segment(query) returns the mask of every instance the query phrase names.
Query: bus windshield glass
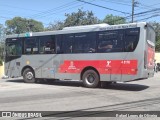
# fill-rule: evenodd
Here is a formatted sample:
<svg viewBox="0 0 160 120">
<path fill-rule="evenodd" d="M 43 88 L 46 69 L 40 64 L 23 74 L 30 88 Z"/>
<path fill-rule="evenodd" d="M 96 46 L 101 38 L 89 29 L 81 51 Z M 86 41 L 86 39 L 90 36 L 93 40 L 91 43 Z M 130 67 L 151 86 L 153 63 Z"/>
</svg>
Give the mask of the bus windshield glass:
<svg viewBox="0 0 160 120">
<path fill-rule="evenodd" d="M 9 56 L 20 56 L 22 52 L 21 46 L 20 42 L 14 41 L 16 42 L 7 42 L 6 45 L 6 55 Z"/>
</svg>

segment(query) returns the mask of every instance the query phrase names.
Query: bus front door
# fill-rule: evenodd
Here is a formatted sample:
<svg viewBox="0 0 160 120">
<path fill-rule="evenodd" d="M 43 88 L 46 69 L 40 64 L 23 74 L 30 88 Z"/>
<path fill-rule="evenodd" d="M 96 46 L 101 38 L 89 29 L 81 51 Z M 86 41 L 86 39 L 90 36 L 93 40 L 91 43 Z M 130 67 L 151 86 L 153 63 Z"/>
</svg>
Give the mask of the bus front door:
<svg viewBox="0 0 160 120">
<path fill-rule="evenodd" d="M 13 78 L 16 77 L 17 77 L 21 76 L 20 72 L 21 74 L 20 69 L 21 59 L 17 59 L 19 58 L 16 56 L 10 56 L 8 57 L 7 55 L 5 62 L 5 75 Z"/>
<path fill-rule="evenodd" d="M 43 78 L 47 78 L 45 79 L 49 78 L 47 79 L 53 79 L 55 76 L 55 67 L 53 65 L 53 57 L 49 58 L 48 57 L 44 57 L 42 62 L 43 64 L 41 68 L 42 73 L 41 71 L 42 77 Z"/>
</svg>

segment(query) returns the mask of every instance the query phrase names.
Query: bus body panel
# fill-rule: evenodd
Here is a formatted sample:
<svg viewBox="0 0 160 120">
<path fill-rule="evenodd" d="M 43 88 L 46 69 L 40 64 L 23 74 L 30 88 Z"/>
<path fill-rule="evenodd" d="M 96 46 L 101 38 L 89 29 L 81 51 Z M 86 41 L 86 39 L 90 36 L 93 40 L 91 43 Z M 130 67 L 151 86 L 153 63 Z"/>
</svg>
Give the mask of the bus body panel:
<svg viewBox="0 0 160 120">
<path fill-rule="evenodd" d="M 21 69 L 22 63 L 21 65 L 22 61 L 21 63 L 22 59 L 20 58 L 9 58 L 13 60 L 11 61 L 6 63 L 5 66 L 5 75 L 6 75 L 13 78 L 16 77 L 17 77 L 21 76 Z"/>
<path fill-rule="evenodd" d="M 148 47 L 147 38 L 146 33 L 147 35 L 146 23 L 137 23 L 136 26 L 140 28 L 140 32 L 139 39 L 136 49 L 132 52 L 124 52 L 102 53 L 92 53 L 62 54 L 47 54 L 23 55 L 19 58 L 6 62 L 5 67 L 5 71 L 6 75 L 11 77 L 14 76 L 19 76 L 23 75 L 23 69 L 28 66 L 34 69 L 35 75 L 36 78 L 53 79 L 71 79 L 80 80 L 82 71 L 86 68 L 91 67 L 97 70 L 100 76 L 100 80 L 103 81 L 119 81 L 121 82 L 134 80 L 144 78 L 148 78 L 148 77 L 153 75 L 153 66 L 150 68 L 145 68 L 145 63 L 150 58 L 153 58 L 153 54 L 149 57 L 148 50 L 154 53 L 154 48 L 150 48 Z M 90 30 L 86 30 L 87 32 Z M 146 61 L 145 59 L 147 58 L 148 58 Z M 14 70 L 11 68 L 15 68 Z"/>
</svg>

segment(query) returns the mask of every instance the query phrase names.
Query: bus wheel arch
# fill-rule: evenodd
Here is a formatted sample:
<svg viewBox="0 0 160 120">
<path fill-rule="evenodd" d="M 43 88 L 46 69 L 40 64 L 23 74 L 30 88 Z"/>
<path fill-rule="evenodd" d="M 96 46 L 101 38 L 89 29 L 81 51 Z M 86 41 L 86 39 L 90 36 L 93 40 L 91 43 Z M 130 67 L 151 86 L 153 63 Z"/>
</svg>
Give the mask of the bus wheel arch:
<svg viewBox="0 0 160 120">
<path fill-rule="evenodd" d="M 22 70 L 21 74 L 22 74 L 24 81 L 24 82 L 29 83 L 35 83 L 36 82 L 34 69 L 33 68 L 29 66 L 25 66 Z"/>
<path fill-rule="evenodd" d="M 96 68 L 92 67 L 89 66 L 89 67 L 84 68 L 81 73 L 81 76 L 80 77 L 83 82 L 83 83 L 85 87 L 94 88 L 98 86 L 100 82 L 100 75 Z M 92 81 L 89 80 L 90 78 L 91 80 Z"/>
</svg>

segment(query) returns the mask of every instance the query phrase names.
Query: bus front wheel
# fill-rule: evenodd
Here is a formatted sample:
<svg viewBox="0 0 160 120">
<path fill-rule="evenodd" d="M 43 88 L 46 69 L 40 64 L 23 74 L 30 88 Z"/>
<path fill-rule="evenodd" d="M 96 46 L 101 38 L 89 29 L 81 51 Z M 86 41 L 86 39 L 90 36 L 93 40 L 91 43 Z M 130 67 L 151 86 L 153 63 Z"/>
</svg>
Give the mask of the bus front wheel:
<svg viewBox="0 0 160 120">
<path fill-rule="evenodd" d="M 96 71 L 92 70 L 87 70 L 87 72 L 86 70 L 82 76 L 83 83 L 85 87 L 92 88 L 94 88 L 98 86 L 99 84 L 100 79 L 98 73 Z"/>
<path fill-rule="evenodd" d="M 31 68 L 26 68 L 23 73 L 23 78 L 25 83 L 35 83 L 36 81 L 35 76 L 33 70 L 29 69 Z"/>
</svg>

